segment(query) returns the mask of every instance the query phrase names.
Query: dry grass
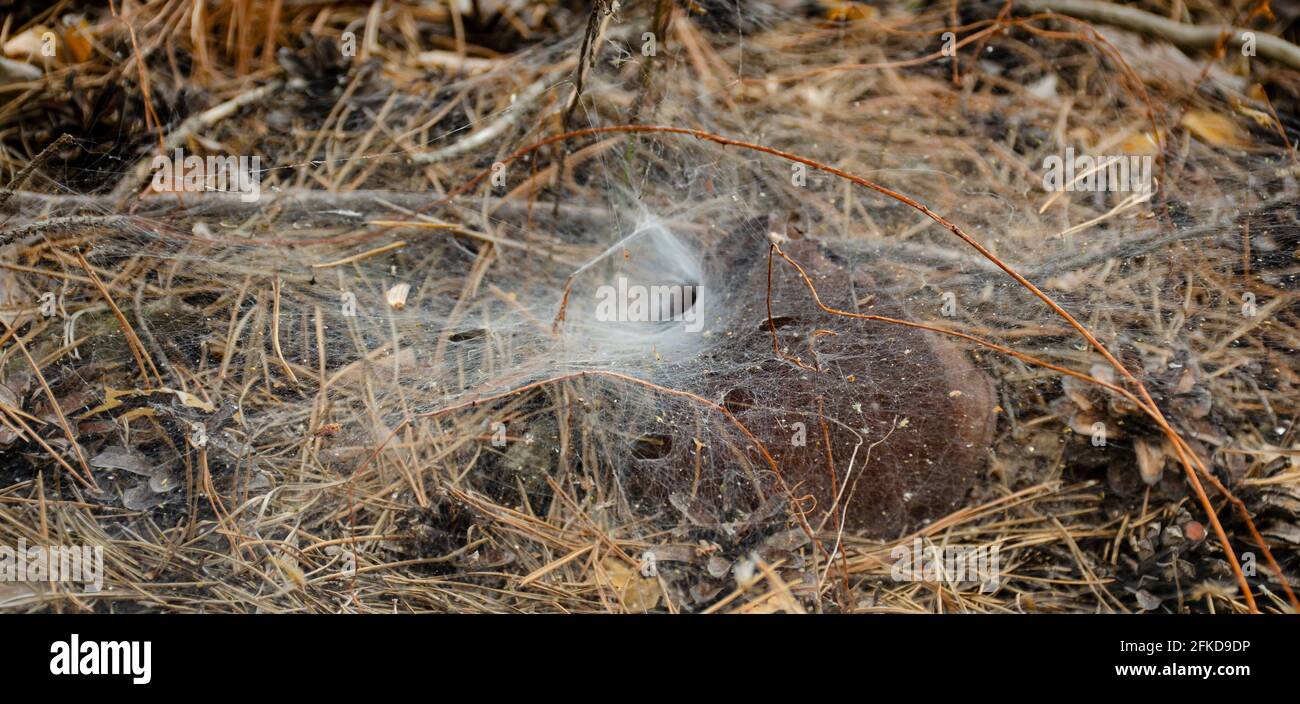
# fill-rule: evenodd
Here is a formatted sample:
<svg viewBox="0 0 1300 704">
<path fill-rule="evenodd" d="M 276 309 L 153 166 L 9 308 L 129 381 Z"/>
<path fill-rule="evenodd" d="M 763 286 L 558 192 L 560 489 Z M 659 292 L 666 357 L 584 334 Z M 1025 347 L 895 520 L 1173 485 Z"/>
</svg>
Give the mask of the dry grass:
<svg viewBox="0 0 1300 704">
<path fill-rule="evenodd" d="M 739 159 L 730 147 L 668 145 L 668 136 L 596 133 L 538 150 L 527 177 L 499 199 L 482 198 L 492 164 L 573 128 L 638 122 L 699 130 L 774 146 L 904 192 L 953 222 L 1056 299 L 1139 376 L 1188 452 L 1243 501 L 1293 586 L 1300 560 L 1300 443 L 1295 434 L 1299 307 L 1294 139 L 1300 74 L 1258 60 L 1191 54 L 1114 29 L 1100 36 L 1082 23 L 975 7 L 955 20 L 944 2 L 927 11 L 838 9 L 845 21 L 787 16 L 735 28 L 725 16 L 674 12 L 660 60 L 620 63 L 614 45 L 663 24 L 666 2 L 632 6 L 617 19 L 544 2 L 469 18 L 437 3 L 196 3 L 175 0 L 125 7 L 60 35 L 61 54 L 34 79 L 0 92 L 4 165 L 15 181 L 1 238 L 0 543 L 103 545 L 106 589 L 0 584 L 0 609 L 18 611 L 506 612 L 709 611 L 1019 612 L 1248 611 L 1249 604 L 1201 506 L 1178 472 L 1180 449 L 1129 399 L 985 348 L 971 352 L 998 382 L 1000 424 L 990 463 L 964 509 L 889 541 L 807 529 L 783 514 L 733 539 L 664 512 L 635 511 L 587 438 L 592 420 L 580 410 L 606 380 L 580 376 L 434 416 L 445 397 L 421 385 L 411 344 L 433 344 L 439 359 L 454 355 L 455 319 L 428 320 L 433 330 L 336 328 L 315 285 L 349 282 L 383 293 L 358 264 L 399 257 L 428 273 L 425 288 L 454 299 L 480 287 L 485 271 L 442 271 L 453 259 L 448 229 L 483 252 L 520 247 L 577 263 L 586 254 L 559 225 L 606 223 L 599 171 L 626 153 L 672 165 L 680 152 Z M 950 233 L 904 205 L 866 199 L 830 177 L 798 190 L 784 162 L 750 185 L 826 239 L 855 239 L 917 321 L 1006 346 L 1137 394 L 1068 325 Z M 1041 160 L 1074 143 L 1098 153 L 1147 150 L 1154 143 L 1160 190 L 1147 202 L 1042 192 Z M 147 193 L 152 154 L 177 148 L 275 157 L 256 204 L 225 194 Z M 1003 579 L 991 594 L 972 582 L 893 580 L 894 550 L 924 544 L 999 547 Z M 552 472 L 503 475 L 482 428 L 497 418 L 555 424 L 560 441 Z M 123 433 L 173 461 L 171 500 L 155 506 L 132 472 L 91 466 Z M 1206 485 L 1235 553 L 1249 553 L 1247 579 L 1259 611 L 1293 610 L 1238 512 Z M 42 16 L 11 16 L 4 39 L 77 10 L 65 1 Z M 947 290 L 971 291 L 954 318 L 931 304 Z M 1109 452 L 1095 453 L 1087 435 L 1096 421 L 1112 430 Z M 60 316 L 37 313 L 40 292 L 60 291 Z M 935 51 L 948 28 L 957 29 L 958 63 Z M 358 43 L 350 61 L 329 44 L 348 30 Z M 106 410 L 111 389 L 153 389 Z M 1193 2 L 1193 21 L 1233 21 Z M 238 238 L 238 246 L 216 247 L 204 227 Z M 1255 316 L 1240 315 L 1243 291 L 1259 303 Z M 67 131 L 76 141 L 35 156 Z"/>
</svg>

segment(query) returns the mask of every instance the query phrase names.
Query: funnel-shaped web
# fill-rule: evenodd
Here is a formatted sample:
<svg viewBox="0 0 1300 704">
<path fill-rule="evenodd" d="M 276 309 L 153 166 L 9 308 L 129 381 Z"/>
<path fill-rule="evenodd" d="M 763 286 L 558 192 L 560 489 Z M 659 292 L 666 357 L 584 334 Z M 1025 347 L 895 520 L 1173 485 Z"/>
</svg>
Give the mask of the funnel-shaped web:
<svg viewBox="0 0 1300 704">
<path fill-rule="evenodd" d="M 701 423 L 700 414 L 723 415 L 700 404 L 674 403 L 653 415 L 614 424 L 632 443 L 623 481 L 634 501 L 654 510 L 669 504 L 700 525 L 715 526 L 789 506 L 819 521 L 878 534 L 895 533 L 953 509 L 984 462 L 994 425 L 991 384 L 951 343 L 934 333 L 830 315 L 817 307 L 810 291 L 791 266 L 778 259 L 771 282 L 771 318 L 768 313 L 767 232 L 749 222 L 697 242 L 671 232 L 665 224 L 651 221 L 578 274 L 563 325 L 567 345 L 587 348 L 604 363 L 636 363 L 651 381 L 719 404 L 754 436 L 721 432 L 720 418 Z M 902 318 L 901 307 L 863 269 L 856 278 L 832 253 L 805 239 L 783 248 L 815 278 L 824 303 L 838 309 Z M 645 291 L 682 284 L 694 287 L 694 308 L 681 310 L 680 319 L 606 320 L 598 306 L 603 297 L 641 285 Z M 774 472 L 753 441 L 763 444 L 777 466 Z"/>
</svg>

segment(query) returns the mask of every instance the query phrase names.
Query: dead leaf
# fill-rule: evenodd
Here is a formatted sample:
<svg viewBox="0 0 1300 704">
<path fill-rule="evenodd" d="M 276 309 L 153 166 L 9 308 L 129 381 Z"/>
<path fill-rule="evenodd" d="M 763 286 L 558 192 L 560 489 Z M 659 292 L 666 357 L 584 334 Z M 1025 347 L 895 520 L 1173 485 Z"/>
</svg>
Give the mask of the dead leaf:
<svg viewBox="0 0 1300 704">
<path fill-rule="evenodd" d="M 148 460 L 140 454 L 129 448 L 118 446 L 109 446 L 89 461 L 92 467 L 101 469 L 120 470 L 144 476 L 152 476 L 153 472 L 148 466 Z"/>
<path fill-rule="evenodd" d="M 19 408 L 19 400 L 13 390 L 6 385 L 0 384 L 0 408 L 12 410 Z"/>
<path fill-rule="evenodd" d="M 59 408 L 66 415 L 70 414 L 77 409 L 88 406 L 95 400 L 95 395 L 90 389 L 80 389 L 63 394 L 58 397 Z M 52 423 L 57 422 L 58 415 L 54 413 L 51 404 L 46 400 L 41 402 L 37 410 L 38 416 Z"/>
<path fill-rule="evenodd" d="M 90 42 L 91 32 L 89 24 L 83 18 L 78 18 L 75 25 L 68 28 L 64 33 L 63 37 L 64 43 L 68 49 L 73 63 L 79 63 L 89 60 L 94 53 Z"/>
<path fill-rule="evenodd" d="M 1140 608 L 1146 611 L 1150 611 L 1159 607 L 1162 602 L 1162 599 L 1145 590 L 1138 590 L 1135 594 L 1136 599 Z"/>
<path fill-rule="evenodd" d="M 802 527 L 794 528 L 769 536 L 764 542 L 764 548 L 786 552 L 793 551 L 808 544 L 810 540 L 807 534 Z"/>
<path fill-rule="evenodd" d="M 707 572 L 714 578 L 720 578 L 726 575 L 731 570 L 732 562 L 718 555 L 711 555 L 708 559 L 706 565 Z"/>
<path fill-rule="evenodd" d="M 1135 452 L 1140 475 L 1147 485 L 1153 486 L 1159 482 L 1163 474 L 1166 457 L 1162 445 L 1138 438 L 1134 443 Z"/>
<path fill-rule="evenodd" d="M 122 390 L 105 387 L 105 403 L 84 413 L 78 420 L 120 408 L 135 401 L 136 407 L 129 409 L 122 417 L 131 419 L 142 416 L 155 416 L 155 409 L 148 407 L 148 403 L 175 399 L 183 406 L 200 410 L 206 413 L 215 413 L 216 407 L 187 392 L 170 389 L 143 390 L 139 389 Z"/>
<path fill-rule="evenodd" d="M 1128 138 L 1119 144 L 1119 148 L 1122 153 L 1134 155 L 1156 155 L 1159 151 L 1159 145 L 1154 133 L 1150 132 L 1141 132 Z"/>
<path fill-rule="evenodd" d="M 878 15 L 877 8 L 858 2 L 839 0 L 823 2 L 827 20 L 834 22 L 846 22 L 875 19 Z"/>
<path fill-rule="evenodd" d="M 150 489 L 147 484 L 141 484 L 123 491 L 123 506 L 131 510 L 138 511 L 146 511 L 163 503 L 164 498 Z"/>
<path fill-rule="evenodd" d="M 156 493 L 166 493 L 180 486 L 180 479 L 176 475 L 165 469 L 159 469 L 150 476 L 149 483 L 150 490 Z"/>
<path fill-rule="evenodd" d="M 1215 147 L 1237 147 L 1246 146 L 1249 142 L 1235 122 L 1229 118 L 1219 114 L 1204 110 L 1194 109 L 1188 111 L 1181 120 L 1181 125 L 1200 141 Z"/>
<path fill-rule="evenodd" d="M 642 577 L 638 569 L 612 557 L 603 563 L 604 571 L 610 586 L 618 595 L 620 600 L 629 611 L 635 613 L 644 613 L 656 607 L 663 595 L 658 579 Z"/>
</svg>

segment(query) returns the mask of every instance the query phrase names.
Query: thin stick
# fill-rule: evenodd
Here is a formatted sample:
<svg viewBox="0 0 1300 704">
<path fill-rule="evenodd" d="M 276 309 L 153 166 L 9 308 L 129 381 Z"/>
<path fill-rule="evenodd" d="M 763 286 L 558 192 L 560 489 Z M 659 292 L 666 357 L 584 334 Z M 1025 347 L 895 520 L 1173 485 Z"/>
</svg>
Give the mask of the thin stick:
<svg viewBox="0 0 1300 704">
<path fill-rule="evenodd" d="M 1240 47 L 1245 41 L 1245 33 L 1253 34 L 1259 54 L 1285 64 L 1291 68 L 1300 70 L 1300 47 L 1272 34 L 1226 24 L 1221 25 L 1201 26 L 1181 23 L 1134 8 L 1095 0 L 1018 0 L 1016 7 L 1038 12 L 1055 12 L 1079 18 L 1113 25 L 1165 39 L 1182 49 L 1202 49 L 1213 48 L 1226 38 L 1226 45 Z"/>
<path fill-rule="evenodd" d="M 406 241 L 398 241 L 386 245 L 330 262 L 311 265 L 313 269 L 320 269 L 331 268 L 348 264 L 358 261 L 390 251 L 396 250 L 406 246 Z M 420 223 L 400 223 L 404 226 L 410 225 L 415 226 L 423 225 Z"/>
<path fill-rule="evenodd" d="M 295 385 L 299 384 L 297 377 L 283 355 L 280 340 L 279 330 L 281 293 L 282 283 L 278 275 L 274 281 L 273 290 L 272 331 L 272 341 L 273 349 L 277 358 L 290 381 Z"/>
</svg>

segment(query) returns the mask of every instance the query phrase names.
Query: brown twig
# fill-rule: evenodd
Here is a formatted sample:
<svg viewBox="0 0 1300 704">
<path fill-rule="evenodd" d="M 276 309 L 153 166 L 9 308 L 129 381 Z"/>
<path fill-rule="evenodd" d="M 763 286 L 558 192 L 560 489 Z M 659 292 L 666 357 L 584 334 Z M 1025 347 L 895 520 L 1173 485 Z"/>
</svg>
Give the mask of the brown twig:
<svg viewBox="0 0 1300 704">
<path fill-rule="evenodd" d="M 1248 28 L 1227 25 L 1201 26 L 1180 23 L 1136 8 L 1095 0 L 1017 0 L 1016 7 L 1037 12 L 1056 12 L 1092 21 L 1105 23 L 1162 38 L 1183 49 L 1211 49 L 1227 37 L 1227 44 L 1239 48 L 1245 41 L 1244 33 L 1253 33 L 1259 54 L 1285 64 L 1291 68 L 1300 70 L 1300 48 L 1280 37 Z"/>
</svg>

